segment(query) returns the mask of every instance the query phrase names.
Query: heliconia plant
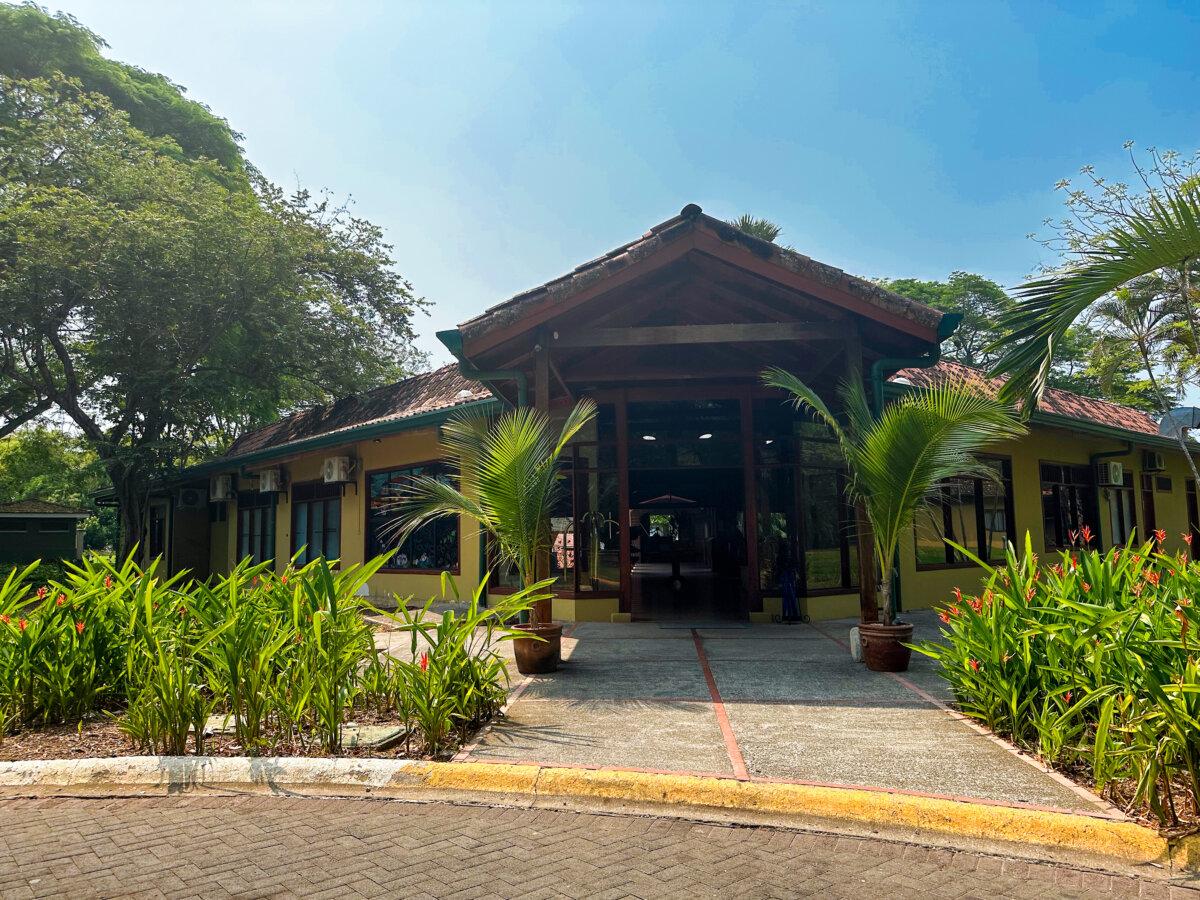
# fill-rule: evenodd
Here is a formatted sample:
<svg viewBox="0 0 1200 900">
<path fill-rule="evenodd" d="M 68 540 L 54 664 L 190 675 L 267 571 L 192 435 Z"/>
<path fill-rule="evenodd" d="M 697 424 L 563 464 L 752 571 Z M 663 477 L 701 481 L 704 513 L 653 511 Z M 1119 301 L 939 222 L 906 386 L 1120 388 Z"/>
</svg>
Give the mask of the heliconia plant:
<svg viewBox="0 0 1200 900">
<path fill-rule="evenodd" d="M 212 715 L 229 724 L 240 751 L 256 755 L 283 746 L 340 753 L 345 724 L 356 709 L 394 715 L 410 727 L 423 753 L 442 753 L 502 704 L 507 691 L 507 671 L 493 644 L 512 635 L 506 623 L 549 591 L 522 591 L 488 608 L 477 591 L 464 614 L 449 612 L 435 621 L 428 604 L 419 612 L 390 614 L 400 628 L 422 636 L 424 656 L 395 659 L 378 649 L 369 615 L 385 615 L 359 594 L 385 561 L 384 556 L 362 565 L 343 565 L 320 558 L 301 566 L 294 558 L 277 573 L 270 563 L 241 562 L 227 575 L 197 583 L 182 573 L 166 577 L 158 560 L 141 569 L 133 553 L 120 564 L 95 555 L 67 567 L 60 579 L 38 584 L 38 564 L 10 572 L 0 584 L 0 738 L 14 729 L 73 722 L 108 713 L 139 748 L 162 754 L 204 753 Z M 446 594 L 456 589 L 449 579 L 442 585 Z"/>
<path fill-rule="evenodd" d="M 992 567 L 958 544 L 956 548 L 985 571 L 981 590 L 973 595 L 958 591 L 939 611 L 943 637 L 914 647 L 937 661 L 963 712 L 1057 767 L 1088 772 L 1097 787 L 1152 811 L 1164 823 L 1177 823 L 1176 797 L 1186 794 L 1193 814 L 1200 813 L 1200 614 L 1200 566 L 1183 553 L 1169 554 L 1162 551 L 1167 535 L 1159 530 L 1149 542 L 1101 551 L 1093 549 L 1094 537 L 1086 527 L 1075 535 L 1076 547 L 1040 560 L 1027 534 L 1021 554 L 1010 544 L 1004 565 Z"/>
</svg>

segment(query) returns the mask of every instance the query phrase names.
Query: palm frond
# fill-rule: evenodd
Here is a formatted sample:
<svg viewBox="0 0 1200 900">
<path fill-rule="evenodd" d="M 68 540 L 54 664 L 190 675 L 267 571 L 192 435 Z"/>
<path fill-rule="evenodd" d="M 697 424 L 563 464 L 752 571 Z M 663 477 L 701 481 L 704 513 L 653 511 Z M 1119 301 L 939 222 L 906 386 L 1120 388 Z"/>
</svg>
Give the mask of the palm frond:
<svg viewBox="0 0 1200 900">
<path fill-rule="evenodd" d="M 994 366 L 991 376 L 1009 376 L 1001 398 L 1012 401 L 1038 399 L 1047 385 L 1056 344 L 1080 315 L 1093 303 L 1132 281 L 1156 271 L 1200 257 L 1200 193 L 1189 191 L 1163 199 L 1151 196 L 1148 208 L 1111 231 L 1102 245 L 1081 251 L 1080 259 L 1070 267 L 1026 283 L 1015 292 L 1023 301 L 999 321 L 999 330 L 1006 335 L 988 350 L 1007 350 Z"/>
</svg>

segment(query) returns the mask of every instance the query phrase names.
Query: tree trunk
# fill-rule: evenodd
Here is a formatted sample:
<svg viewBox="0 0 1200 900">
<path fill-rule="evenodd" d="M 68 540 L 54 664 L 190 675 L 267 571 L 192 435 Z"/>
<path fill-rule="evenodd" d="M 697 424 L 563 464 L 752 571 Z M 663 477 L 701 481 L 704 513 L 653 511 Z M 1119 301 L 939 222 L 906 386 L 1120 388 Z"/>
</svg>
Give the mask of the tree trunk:
<svg viewBox="0 0 1200 900">
<path fill-rule="evenodd" d="M 876 623 L 879 619 L 876 592 L 877 577 L 874 562 L 875 556 L 873 534 L 862 503 L 858 502 L 855 506 L 856 527 L 858 554 L 858 573 L 860 589 L 860 622 L 865 623 Z"/>
<path fill-rule="evenodd" d="M 877 588 L 877 599 L 881 613 L 880 620 L 885 626 L 893 624 L 894 616 L 891 606 L 892 574 L 890 569 L 883 573 Z"/>
<path fill-rule="evenodd" d="M 117 552 L 118 560 L 124 560 L 136 545 L 145 551 L 146 523 L 149 501 L 148 492 L 138 479 L 125 470 L 110 473 L 118 505 L 119 534 Z"/>
</svg>

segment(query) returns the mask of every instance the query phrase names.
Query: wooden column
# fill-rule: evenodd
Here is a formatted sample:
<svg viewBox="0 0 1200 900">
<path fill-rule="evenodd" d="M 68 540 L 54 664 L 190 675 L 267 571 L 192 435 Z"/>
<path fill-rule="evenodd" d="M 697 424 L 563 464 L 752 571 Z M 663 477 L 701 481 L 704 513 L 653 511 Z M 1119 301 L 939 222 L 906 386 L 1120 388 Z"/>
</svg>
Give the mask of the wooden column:
<svg viewBox="0 0 1200 900">
<path fill-rule="evenodd" d="M 619 505 L 620 564 L 620 593 L 619 610 L 623 613 L 631 613 L 632 590 L 630 516 L 630 502 L 628 460 L 628 432 L 626 392 L 622 391 L 615 401 L 615 424 L 617 435 L 617 458 Z"/>
<path fill-rule="evenodd" d="M 763 610 L 759 587 L 757 494 L 755 477 L 754 454 L 753 402 L 751 390 L 745 389 L 739 397 L 743 466 L 745 535 L 746 544 L 747 578 L 744 603 L 746 613 Z"/>
<path fill-rule="evenodd" d="M 534 408 L 544 413 L 549 414 L 549 361 L 548 350 L 544 342 L 544 335 L 538 335 L 534 353 L 534 389 L 533 404 Z M 552 600 L 543 600 L 536 603 L 533 610 L 533 621 L 537 624 L 548 624 L 552 621 L 553 613 Z M 550 576 L 550 556 L 551 548 L 547 547 L 537 555 L 536 578 L 542 581 Z"/>
</svg>

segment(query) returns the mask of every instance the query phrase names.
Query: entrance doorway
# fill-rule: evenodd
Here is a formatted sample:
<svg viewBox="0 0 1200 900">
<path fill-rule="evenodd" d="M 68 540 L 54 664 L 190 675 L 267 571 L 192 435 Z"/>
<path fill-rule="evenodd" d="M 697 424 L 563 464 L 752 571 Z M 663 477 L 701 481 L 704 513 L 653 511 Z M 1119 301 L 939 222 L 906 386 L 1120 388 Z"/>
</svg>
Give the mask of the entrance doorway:
<svg viewBox="0 0 1200 900">
<path fill-rule="evenodd" d="M 744 472 L 742 467 L 740 408 L 737 400 L 631 402 L 628 406 L 629 483 L 628 534 L 630 553 L 630 611 L 635 619 L 682 620 L 743 619 L 747 617 L 746 578 L 747 572 Z"/>
</svg>

